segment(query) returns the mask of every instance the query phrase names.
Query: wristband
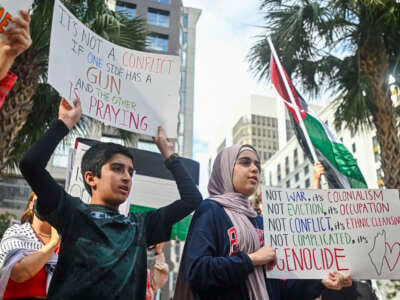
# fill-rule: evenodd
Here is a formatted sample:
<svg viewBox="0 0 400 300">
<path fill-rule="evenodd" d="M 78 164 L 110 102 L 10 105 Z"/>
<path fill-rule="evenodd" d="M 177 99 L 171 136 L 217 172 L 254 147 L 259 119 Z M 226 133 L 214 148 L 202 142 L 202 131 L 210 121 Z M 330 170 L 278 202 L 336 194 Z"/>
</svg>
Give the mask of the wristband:
<svg viewBox="0 0 400 300">
<path fill-rule="evenodd" d="M 167 167 L 174 161 L 180 157 L 177 153 L 174 153 L 170 155 L 165 161 L 166 162 L 164 162 Z"/>
</svg>

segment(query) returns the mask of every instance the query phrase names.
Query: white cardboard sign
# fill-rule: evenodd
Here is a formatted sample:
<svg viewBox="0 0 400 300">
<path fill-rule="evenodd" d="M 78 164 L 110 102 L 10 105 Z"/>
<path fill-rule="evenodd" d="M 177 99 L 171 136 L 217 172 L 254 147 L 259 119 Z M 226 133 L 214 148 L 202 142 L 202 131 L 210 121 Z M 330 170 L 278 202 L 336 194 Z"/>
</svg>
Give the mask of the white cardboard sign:
<svg viewBox="0 0 400 300">
<path fill-rule="evenodd" d="M 263 187 L 262 192 L 265 243 L 270 245 L 277 250 L 277 265 L 266 275 L 271 278 L 294 278 L 311 279 L 326 278 L 330 271 L 338 271 L 347 274 L 351 274 L 354 279 L 400 279 L 400 208 L 399 191 L 393 190 L 351 189 L 329 190 L 314 190 L 286 189 Z"/>
<path fill-rule="evenodd" d="M 158 126 L 162 125 L 168 137 L 173 138 L 177 137 L 177 127 L 179 107 L 180 58 L 175 56 L 136 51 L 113 44 L 94 33 L 79 21 L 60 1 L 56 0 L 54 5 L 49 62 L 48 81 L 57 91 L 71 103 L 79 96 L 83 109 L 83 113 L 108 125 L 130 131 L 152 136 L 156 136 Z"/>
</svg>

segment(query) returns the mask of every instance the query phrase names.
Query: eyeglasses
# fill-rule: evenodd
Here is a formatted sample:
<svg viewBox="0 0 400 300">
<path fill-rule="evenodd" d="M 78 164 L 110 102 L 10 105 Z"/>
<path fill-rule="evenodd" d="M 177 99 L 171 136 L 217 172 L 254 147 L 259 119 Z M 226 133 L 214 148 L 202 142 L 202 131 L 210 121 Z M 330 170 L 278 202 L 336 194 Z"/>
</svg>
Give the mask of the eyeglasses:
<svg viewBox="0 0 400 300">
<path fill-rule="evenodd" d="M 247 157 L 242 157 L 237 159 L 237 163 L 241 165 L 242 166 L 246 167 L 250 167 L 253 162 L 259 172 L 261 172 L 261 165 L 259 161 L 257 160 L 252 160 L 251 158 Z"/>
</svg>

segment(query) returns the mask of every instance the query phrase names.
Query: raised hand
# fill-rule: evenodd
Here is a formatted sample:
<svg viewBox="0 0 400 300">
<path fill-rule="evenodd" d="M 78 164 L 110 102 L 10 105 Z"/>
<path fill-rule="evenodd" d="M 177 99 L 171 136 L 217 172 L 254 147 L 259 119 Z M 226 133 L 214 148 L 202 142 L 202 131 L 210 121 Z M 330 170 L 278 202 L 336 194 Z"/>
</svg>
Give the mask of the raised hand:
<svg viewBox="0 0 400 300">
<path fill-rule="evenodd" d="M 12 19 L 8 28 L 4 31 L 2 40 L 0 43 L 2 50 L 7 54 L 15 58 L 30 47 L 32 43 L 29 26 L 30 24 L 30 18 L 29 13 L 25 11 L 20 12 L 21 17 L 17 17 Z"/>
<path fill-rule="evenodd" d="M 165 160 L 169 157 L 174 153 L 174 146 L 172 142 L 168 139 L 165 137 L 163 128 L 160 125 L 158 128 L 158 133 L 157 137 L 153 138 L 157 146 L 160 151 L 163 158 Z"/>
<path fill-rule="evenodd" d="M 63 98 L 62 99 L 59 108 L 58 118 L 63 121 L 70 131 L 78 122 L 82 114 L 82 109 L 80 99 L 78 98 L 73 102 L 75 107 L 71 107 L 69 103 Z"/>
<path fill-rule="evenodd" d="M 10 25 L 3 33 L 0 39 L 0 79 L 3 78 L 11 67 L 16 57 L 26 50 L 31 46 L 32 42 L 29 29 L 30 19 L 28 12 L 24 11 L 20 11 L 21 18 L 18 17 L 11 20 Z"/>
</svg>

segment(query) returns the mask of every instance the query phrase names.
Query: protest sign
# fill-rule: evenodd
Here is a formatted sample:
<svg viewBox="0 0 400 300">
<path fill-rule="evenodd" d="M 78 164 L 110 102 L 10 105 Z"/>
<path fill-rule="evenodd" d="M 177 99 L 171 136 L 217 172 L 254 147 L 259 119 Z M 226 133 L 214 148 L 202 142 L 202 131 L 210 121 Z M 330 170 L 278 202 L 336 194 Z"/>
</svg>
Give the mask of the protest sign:
<svg viewBox="0 0 400 300">
<path fill-rule="evenodd" d="M 400 207 L 399 192 L 394 190 L 351 189 L 331 190 L 295 190 L 263 187 L 262 194 L 264 221 L 264 235 L 265 243 L 277 249 L 277 265 L 266 275 L 270 278 L 295 278 L 310 279 L 327 278 L 329 271 L 338 271 L 347 274 L 351 274 L 354 279 L 400 279 Z"/>
<path fill-rule="evenodd" d="M 79 21 L 60 1 L 56 0 L 53 15 L 49 63 L 48 82 L 64 97 L 71 103 L 77 98 L 81 99 L 83 113 L 108 125 L 130 131 L 153 136 L 157 135 L 157 127 L 162 125 L 168 137 L 175 138 L 177 134 L 177 126 L 179 106 L 180 58 L 175 56 L 135 51 L 113 44 L 94 33 Z"/>
<path fill-rule="evenodd" d="M 9 25 L 10 21 L 13 17 L 20 17 L 19 11 L 24 10 L 28 11 L 31 7 L 33 2 L 33 0 L 1 0 L 0 3 L 0 33 L 3 33 L 4 29 Z"/>
</svg>

